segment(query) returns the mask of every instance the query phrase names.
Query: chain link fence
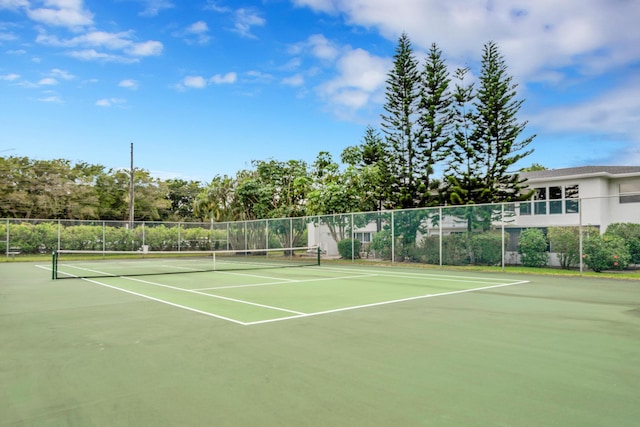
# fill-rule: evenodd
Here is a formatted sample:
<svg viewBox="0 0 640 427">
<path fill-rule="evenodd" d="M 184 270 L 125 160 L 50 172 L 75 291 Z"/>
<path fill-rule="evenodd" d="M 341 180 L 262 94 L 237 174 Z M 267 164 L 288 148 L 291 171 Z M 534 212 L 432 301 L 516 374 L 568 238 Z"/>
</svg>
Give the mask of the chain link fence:
<svg viewBox="0 0 640 427">
<path fill-rule="evenodd" d="M 250 250 L 301 247 L 319 247 L 324 258 L 438 265 L 489 265 L 493 266 L 522 265 L 523 243 L 521 237 L 524 230 L 535 228 L 541 231 L 546 241 L 547 266 L 582 269 L 585 257 L 584 242 L 589 236 L 600 235 L 613 223 L 640 224 L 640 214 L 617 197 L 587 199 L 543 200 L 487 205 L 473 205 L 356 213 L 218 223 L 214 222 L 138 222 L 4 219 L 0 231 L 0 253 L 5 253 L 8 261 L 27 255 L 49 254 L 54 250 L 135 251 Z M 632 256 L 629 265 L 640 263 Z"/>
</svg>

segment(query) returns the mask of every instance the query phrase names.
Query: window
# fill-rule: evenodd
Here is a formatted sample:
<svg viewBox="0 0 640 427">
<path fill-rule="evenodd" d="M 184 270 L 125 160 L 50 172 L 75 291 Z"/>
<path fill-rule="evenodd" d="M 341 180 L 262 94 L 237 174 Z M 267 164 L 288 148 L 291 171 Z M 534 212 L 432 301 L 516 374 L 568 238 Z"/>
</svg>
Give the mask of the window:
<svg viewBox="0 0 640 427">
<path fill-rule="evenodd" d="M 640 182 L 634 182 L 632 183 L 624 183 L 619 185 L 619 194 L 620 192 L 619 201 L 621 204 L 625 203 L 640 203 Z"/>
<path fill-rule="evenodd" d="M 579 194 L 579 185 L 574 185 L 566 186 L 564 187 L 565 195 L 565 213 L 579 213 L 579 204 L 578 200 Z"/>
<path fill-rule="evenodd" d="M 557 186 L 555 187 L 549 187 L 549 200 L 550 198 L 549 207 L 549 214 L 562 214 L 562 187 Z"/>
<path fill-rule="evenodd" d="M 534 203 L 534 215 L 545 215 L 546 213 L 547 188 L 535 188 L 534 198 L 535 202 Z"/>
<path fill-rule="evenodd" d="M 370 243 L 371 241 L 371 233 L 369 232 L 355 232 L 354 235 L 354 239 L 358 240 L 362 243 Z"/>
<path fill-rule="evenodd" d="M 519 205 L 519 211 L 520 215 L 531 215 L 531 203 L 529 202 L 521 202 Z"/>
</svg>

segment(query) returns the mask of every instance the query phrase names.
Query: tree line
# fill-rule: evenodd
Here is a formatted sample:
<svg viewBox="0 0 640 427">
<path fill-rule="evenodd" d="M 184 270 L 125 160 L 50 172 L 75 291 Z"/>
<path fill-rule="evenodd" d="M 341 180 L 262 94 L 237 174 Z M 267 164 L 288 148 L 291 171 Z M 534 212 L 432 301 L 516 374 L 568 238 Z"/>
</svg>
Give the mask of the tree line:
<svg viewBox="0 0 640 427">
<path fill-rule="evenodd" d="M 438 46 L 433 43 L 423 61 L 417 60 L 408 35 L 401 34 L 395 51 L 393 66 L 388 75 L 380 129 L 368 125 L 359 144 L 345 148 L 337 161 L 329 152 L 321 151 L 311 164 L 300 160 L 254 160 L 249 169 L 240 171 L 234 176 L 218 175 L 208 184 L 178 179 L 164 180 L 152 177 L 147 170 L 135 169 L 135 220 L 189 221 L 202 220 L 226 221 L 289 217 L 447 205 L 462 205 L 514 201 L 529 197 L 523 193 L 524 183 L 513 170 L 514 165 L 532 152 L 528 147 L 535 135 L 522 137 L 527 123 L 516 118 L 523 101 L 517 98 L 516 86 L 496 42 L 484 44 L 478 77 L 474 79 L 468 66 L 450 71 Z M 122 169 L 111 169 L 82 162 L 74 164 L 67 160 L 35 160 L 24 157 L 1 157 L 0 162 L 0 217 L 128 220 L 130 171 Z"/>
</svg>

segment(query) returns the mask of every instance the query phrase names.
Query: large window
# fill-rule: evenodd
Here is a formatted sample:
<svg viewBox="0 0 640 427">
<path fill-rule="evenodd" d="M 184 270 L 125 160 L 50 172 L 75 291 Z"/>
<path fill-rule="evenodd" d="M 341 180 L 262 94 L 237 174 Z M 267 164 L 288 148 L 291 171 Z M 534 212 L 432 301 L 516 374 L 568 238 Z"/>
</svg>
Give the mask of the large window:
<svg viewBox="0 0 640 427">
<path fill-rule="evenodd" d="M 534 206 L 534 215 L 545 215 L 547 211 L 546 207 L 547 203 L 547 188 L 535 188 L 534 201 L 535 199 Z"/>
<path fill-rule="evenodd" d="M 620 192 L 619 201 L 621 203 L 640 203 L 640 183 L 636 182 L 631 183 L 624 183 L 619 185 L 619 194 Z"/>
<path fill-rule="evenodd" d="M 354 232 L 354 238 L 362 243 L 370 243 L 371 241 L 371 233 L 369 232 Z"/>
<path fill-rule="evenodd" d="M 539 187 L 534 189 L 533 202 L 521 202 L 519 205 L 519 215 L 536 215 L 559 214 L 570 214 L 579 212 L 579 185 L 573 185 L 561 186 Z M 636 200 L 640 203 L 640 186 L 639 184 L 636 195 Z"/>
<path fill-rule="evenodd" d="M 579 203 L 577 199 L 579 198 L 579 187 L 576 183 L 576 185 L 564 186 L 565 194 L 565 213 L 579 213 Z"/>
<path fill-rule="evenodd" d="M 522 215 L 531 215 L 531 202 L 521 202 L 519 205 L 519 214 Z"/>
<path fill-rule="evenodd" d="M 549 207 L 549 214 L 562 214 L 562 187 L 558 186 L 549 187 L 549 200 L 550 198 Z"/>
</svg>

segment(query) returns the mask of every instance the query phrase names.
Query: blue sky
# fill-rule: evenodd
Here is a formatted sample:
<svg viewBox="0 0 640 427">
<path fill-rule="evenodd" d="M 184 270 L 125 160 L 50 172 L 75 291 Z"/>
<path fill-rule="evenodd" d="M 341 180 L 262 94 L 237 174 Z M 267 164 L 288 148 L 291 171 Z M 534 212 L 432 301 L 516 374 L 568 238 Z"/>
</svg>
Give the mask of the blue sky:
<svg viewBox="0 0 640 427">
<path fill-rule="evenodd" d="M 517 166 L 539 163 L 551 168 L 601 164 L 640 165 L 640 2 L 636 0 L 447 0 L 188 0 L 0 0 L 0 154 L 47 160 L 61 158 L 103 165 L 107 168 L 128 167 L 130 143 L 134 143 L 136 166 L 150 171 L 154 176 L 209 181 L 216 175 L 233 175 L 256 159 L 299 159 L 311 162 L 321 150 L 328 151 L 338 160 L 343 148 L 360 143 L 367 125 L 379 128 L 387 76 L 399 35 L 406 31 L 412 42 L 418 60 L 433 42 L 439 44 L 451 69 L 469 64 L 476 75 L 484 42 L 496 40 L 518 85 L 518 97 L 526 99 L 519 118 L 529 122 L 526 134 L 538 134 L 532 145 L 536 151 Z"/>
</svg>

